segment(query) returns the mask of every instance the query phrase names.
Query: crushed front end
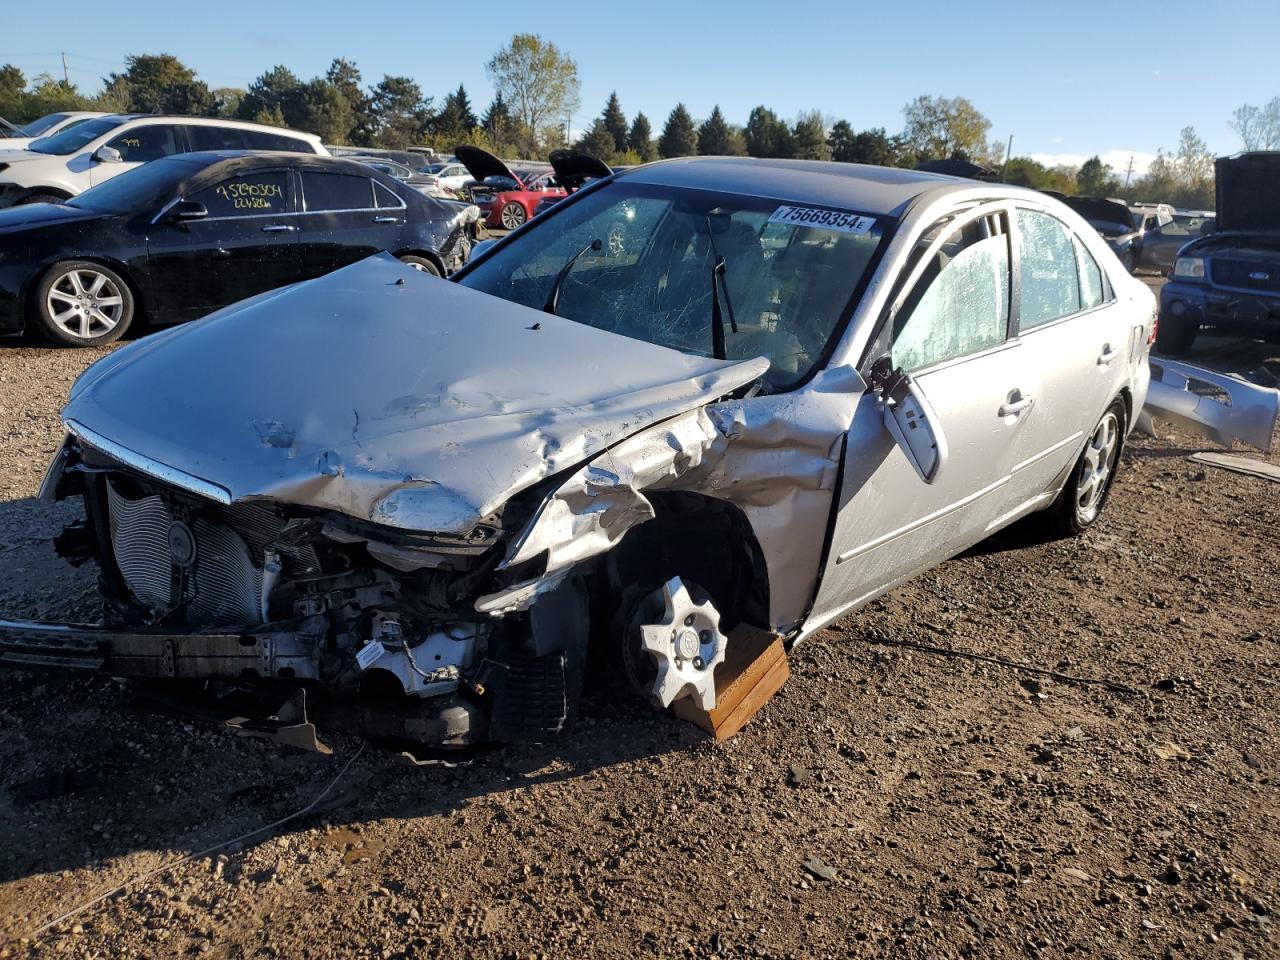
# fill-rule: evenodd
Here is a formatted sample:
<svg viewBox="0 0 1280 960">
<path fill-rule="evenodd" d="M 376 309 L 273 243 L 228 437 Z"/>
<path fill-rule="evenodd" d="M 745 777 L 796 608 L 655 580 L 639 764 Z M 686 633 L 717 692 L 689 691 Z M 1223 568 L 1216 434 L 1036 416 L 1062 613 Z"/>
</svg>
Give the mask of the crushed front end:
<svg viewBox="0 0 1280 960">
<path fill-rule="evenodd" d="M 410 532 L 358 520 L 344 514 L 258 500 L 229 503 L 197 492 L 176 472 L 164 479 L 137 469 L 72 434 L 67 436 L 40 493 L 48 499 L 82 498 L 85 517 L 68 527 L 55 543 L 60 555 L 73 564 L 96 560 L 105 610 L 101 627 L 0 620 L 0 666 L 99 671 L 115 676 L 199 681 L 206 689 L 250 691 L 264 703 L 284 702 L 300 687 L 310 691 L 310 705 L 330 726 L 376 737 L 460 747 L 488 740 L 542 739 L 561 730 L 576 703 L 587 622 L 584 592 L 569 579 L 530 611 L 496 616 L 475 611 L 476 596 L 504 590 L 521 571 L 498 572 L 506 538 L 502 512 L 487 518 L 461 537 Z"/>
</svg>

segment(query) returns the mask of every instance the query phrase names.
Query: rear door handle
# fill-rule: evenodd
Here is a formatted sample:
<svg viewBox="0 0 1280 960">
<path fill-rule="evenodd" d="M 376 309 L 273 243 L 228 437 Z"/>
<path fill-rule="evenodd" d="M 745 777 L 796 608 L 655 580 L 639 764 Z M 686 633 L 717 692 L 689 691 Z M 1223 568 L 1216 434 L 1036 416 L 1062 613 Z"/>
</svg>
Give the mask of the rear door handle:
<svg viewBox="0 0 1280 960">
<path fill-rule="evenodd" d="M 400 224 L 404 223 L 404 219 L 392 216 L 380 216 L 373 218 L 372 222 L 379 224 Z"/>
<path fill-rule="evenodd" d="M 1109 365 L 1113 361 L 1119 356 L 1119 351 L 1114 350 L 1109 343 L 1104 345 L 1103 350 L 1097 359 L 1097 364 L 1101 366 Z"/>
<path fill-rule="evenodd" d="M 1023 396 L 1018 389 L 1010 392 L 1008 401 L 999 407 L 998 416 L 1003 417 L 1016 416 L 1032 407 L 1034 400 L 1031 396 Z"/>
<path fill-rule="evenodd" d="M 261 227 L 261 232 L 265 233 L 284 232 L 295 232 L 298 228 L 292 225 L 278 224 L 272 224 Z"/>
</svg>

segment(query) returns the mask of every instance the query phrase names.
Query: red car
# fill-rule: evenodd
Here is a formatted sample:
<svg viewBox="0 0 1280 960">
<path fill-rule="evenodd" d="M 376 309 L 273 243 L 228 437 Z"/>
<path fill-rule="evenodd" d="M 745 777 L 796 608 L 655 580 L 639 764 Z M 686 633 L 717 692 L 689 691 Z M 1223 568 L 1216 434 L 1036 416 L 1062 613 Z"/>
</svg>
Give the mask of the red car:
<svg viewBox="0 0 1280 960">
<path fill-rule="evenodd" d="M 554 170 L 532 171 L 514 171 L 503 161 L 482 149 L 465 145 L 456 147 L 455 155 L 476 181 L 468 186 L 472 202 L 482 209 L 485 226 L 510 230 L 521 226 L 535 215 L 539 202 L 550 197 L 564 198 L 568 193 L 559 183 Z"/>
</svg>

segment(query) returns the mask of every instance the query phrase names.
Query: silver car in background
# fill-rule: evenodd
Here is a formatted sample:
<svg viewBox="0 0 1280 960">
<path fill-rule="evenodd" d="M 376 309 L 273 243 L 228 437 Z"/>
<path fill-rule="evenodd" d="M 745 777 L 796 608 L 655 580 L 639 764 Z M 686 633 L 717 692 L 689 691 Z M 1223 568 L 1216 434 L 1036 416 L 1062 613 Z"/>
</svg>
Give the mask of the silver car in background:
<svg viewBox="0 0 1280 960">
<path fill-rule="evenodd" d="M 1036 510 L 1061 535 L 1085 531 L 1103 510 L 1125 437 L 1147 393 L 1155 301 L 1083 219 L 1053 199 L 1029 190 L 898 169 L 796 161 L 694 158 L 644 166 L 586 186 L 443 282 L 379 256 L 124 347 L 85 372 L 63 413 L 69 435 L 45 482 L 45 497 L 83 496 L 89 520 L 63 537 L 64 552 L 100 563 L 116 618 L 99 628 L 0 621 L 0 664 L 73 664 L 117 674 L 296 683 L 334 702 L 360 695 L 359 725 L 456 746 L 488 739 L 540 738 L 563 728 L 577 707 L 588 643 L 601 644 L 636 692 L 666 707 L 682 697 L 714 705 L 712 674 L 741 623 L 795 640 Z"/>
</svg>

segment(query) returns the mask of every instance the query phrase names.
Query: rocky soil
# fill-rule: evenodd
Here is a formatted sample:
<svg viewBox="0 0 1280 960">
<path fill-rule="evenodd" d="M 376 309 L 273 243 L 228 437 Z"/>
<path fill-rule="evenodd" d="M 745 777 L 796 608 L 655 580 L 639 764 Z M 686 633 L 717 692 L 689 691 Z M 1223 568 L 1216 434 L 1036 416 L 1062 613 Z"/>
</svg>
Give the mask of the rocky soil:
<svg viewBox="0 0 1280 960">
<path fill-rule="evenodd" d="M 889 956 L 1280 957 L 1274 926 L 1280 903 L 1280 590 L 1280 486 L 1186 461 L 1205 442 L 1164 430 L 1130 444 L 1104 520 L 1083 539 L 1043 543 L 1016 529 L 890 594 L 794 650 L 790 683 L 738 737 L 717 747 L 694 728 L 626 703 L 592 702 L 581 725 L 557 743 L 488 753 L 463 769 L 422 768 L 340 737 L 330 758 L 240 738 L 207 721 L 144 702 L 118 681 L 0 673 L 0 957 L 797 957 Z M 0 615 L 63 619 L 93 611 L 94 570 L 66 568 L 49 544 L 73 509 L 31 500 L 60 433 L 55 414 L 73 379 L 95 354 L 23 344 L 0 349 Z M 1254 369 L 1278 351 L 1206 343 L 1210 361 Z M 345 771 L 314 808 L 283 825 L 165 870 L 180 858 L 272 823 L 309 805 Z M 900 645 L 905 642 L 999 657 L 1055 672 L 1059 678 Z M 36 928 L 128 880 L 159 871 L 37 936 Z"/>
</svg>

